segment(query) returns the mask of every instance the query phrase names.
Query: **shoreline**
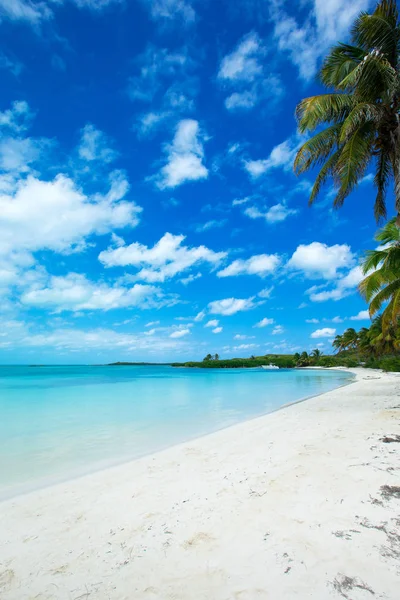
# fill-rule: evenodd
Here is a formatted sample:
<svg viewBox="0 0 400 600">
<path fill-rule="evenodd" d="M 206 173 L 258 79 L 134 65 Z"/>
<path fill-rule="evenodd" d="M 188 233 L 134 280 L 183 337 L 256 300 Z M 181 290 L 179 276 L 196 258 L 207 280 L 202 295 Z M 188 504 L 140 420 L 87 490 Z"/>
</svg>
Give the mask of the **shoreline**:
<svg viewBox="0 0 400 600">
<path fill-rule="evenodd" d="M 18 491 L 14 490 L 8 493 L 0 491 L 0 508 L 3 502 L 11 501 L 20 497 L 65 484 L 123 466 L 138 460 L 143 460 L 152 456 L 169 450 L 173 448 L 187 444 L 203 438 L 261 418 L 295 404 L 307 401 L 322 394 L 314 393 L 300 398 L 296 400 L 290 401 L 269 411 L 256 414 L 236 423 L 225 425 L 213 430 L 187 438 L 175 443 L 166 446 L 162 445 L 158 448 L 122 458 L 104 460 L 92 465 L 91 467 L 83 467 L 77 470 L 70 472 L 64 476 L 55 476 L 42 480 L 38 483 L 33 485 L 29 483 L 19 486 Z M 306 367 L 299 369 L 293 369 L 300 371 L 304 369 L 310 370 L 327 371 L 331 370 L 346 371 L 354 376 L 346 380 L 334 389 L 337 390 L 353 383 L 357 380 L 357 373 L 351 371 L 351 369 L 340 367 L 329 368 L 323 367 Z"/>
<path fill-rule="evenodd" d="M 97 600 L 150 599 L 203 599 L 331 598 L 359 600 L 372 596 L 396 600 L 400 567 L 400 499 L 388 490 L 400 485 L 399 444 L 381 442 L 382 437 L 400 434 L 400 376 L 367 369 L 346 369 L 357 377 L 328 393 L 296 401 L 267 414 L 126 463 L 3 501 L 0 519 L 0 596 L 5 600 L 93 598 Z"/>
</svg>

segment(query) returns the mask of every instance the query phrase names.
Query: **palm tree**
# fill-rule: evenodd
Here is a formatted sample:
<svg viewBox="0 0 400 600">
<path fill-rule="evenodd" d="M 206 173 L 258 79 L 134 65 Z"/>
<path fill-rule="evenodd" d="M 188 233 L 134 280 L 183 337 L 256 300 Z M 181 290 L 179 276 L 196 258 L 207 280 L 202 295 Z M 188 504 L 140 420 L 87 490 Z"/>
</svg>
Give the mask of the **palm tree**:
<svg viewBox="0 0 400 600">
<path fill-rule="evenodd" d="M 214 360 L 218 361 L 219 359 L 219 354 L 216 353 L 214 356 Z"/>
<path fill-rule="evenodd" d="M 364 274 L 370 273 L 359 283 L 359 290 L 369 304 L 369 311 L 372 318 L 385 306 L 382 315 L 382 326 L 384 331 L 396 325 L 400 316 L 400 231 L 393 218 L 378 232 L 375 238 L 382 245 L 375 250 L 368 251 L 362 267 Z"/>
<path fill-rule="evenodd" d="M 213 359 L 213 358 L 211 354 L 207 354 L 206 357 L 203 358 L 203 362 L 209 361 Z"/>
<path fill-rule="evenodd" d="M 374 350 L 374 354 L 378 355 L 385 354 L 395 354 L 400 348 L 400 340 L 398 335 L 399 331 L 399 322 L 395 325 L 391 325 L 384 327 L 383 322 L 383 315 L 378 315 L 373 321 L 371 325 L 369 335 L 370 335 L 371 345 Z"/>
<path fill-rule="evenodd" d="M 332 343 L 333 348 L 334 347 L 337 352 L 340 352 L 345 349 L 343 335 L 338 335 L 340 334 L 336 335 Z"/>
<path fill-rule="evenodd" d="M 318 132 L 304 143 L 297 153 L 294 166 L 295 171 L 300 174 L 317 165 L 321 167 L 312 189 L 309 200 L 311 205 L 328 178 L 332 178 L 336 191 L 334 206 L 339 207 L 363 177 L 368 167 L 372 164 L 374 171 L 374 183 L 377 191 L 374 210 L 376 220 L 386 216 L 386 194 L 389 183 L 394 180 L 395 204 L 398 226 L 400 226 L 400 79 L 399 65 L 400 27 L 398 9 L 394 0 L 380 0 L 372 14 L 362 12 L 356 20 L 351 31 L 351 44 L 340 43 L 332 48 L 320 69 L 319 78 L 322 84 L 331 91 L 329 93 L 306 98 L 299 103 L 296 110 L 300 133 Z"/>
<path fill-rule="evenodd" d="M 344 349 L 351 349 L 353 350 L 357 348 L 358 340 L 358 335 L 355 329 L 353 328 L 348 328 L 343 334 L 343 341 Z"/>
<path fill-rule="evenodd" d="M 311 357 L 317 360 L 322 356 L 322 352 L 318 349 L 316 347 L 311 353 Z"/>
</svg>

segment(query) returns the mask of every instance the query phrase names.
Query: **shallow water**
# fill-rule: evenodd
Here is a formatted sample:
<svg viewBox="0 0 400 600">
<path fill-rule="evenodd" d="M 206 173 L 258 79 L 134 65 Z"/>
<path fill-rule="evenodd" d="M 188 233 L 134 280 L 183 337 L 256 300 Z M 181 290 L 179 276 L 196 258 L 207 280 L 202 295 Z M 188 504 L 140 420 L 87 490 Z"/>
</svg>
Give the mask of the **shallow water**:
<svg viewBox="0 0 400 600">
<path fill-rule="evenodd" d="M 349 382 L 353 377 L 347 373 L 338 371 L 236 369 L 213 370 L 146 366 L 95 367 L 64 366 L 60 367 L 0 367 L 0 500 L 17 494 L 123 462 L 275 410 L 285 404 L 328 391 Z"/>
</svg>

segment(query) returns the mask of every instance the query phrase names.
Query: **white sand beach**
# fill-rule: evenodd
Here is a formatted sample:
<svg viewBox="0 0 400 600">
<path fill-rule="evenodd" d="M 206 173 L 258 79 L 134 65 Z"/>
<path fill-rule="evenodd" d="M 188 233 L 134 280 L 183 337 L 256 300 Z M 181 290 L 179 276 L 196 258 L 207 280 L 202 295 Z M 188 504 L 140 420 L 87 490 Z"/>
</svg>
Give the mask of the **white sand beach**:
<svg viewBox="0 0 400 600">
<path fill-rule="evenodd" d="M 357 381 L 345 387 L 248 422 L 124 465 L 0 503 L 0 599 L 5 600 L 165 600 L 342 599 L 357 600 L 374 599 L 399 600 L 400 592 L 400 443 L 394 441 L 400 434 L 400 375 L 356 369 Z"/>
</svg>

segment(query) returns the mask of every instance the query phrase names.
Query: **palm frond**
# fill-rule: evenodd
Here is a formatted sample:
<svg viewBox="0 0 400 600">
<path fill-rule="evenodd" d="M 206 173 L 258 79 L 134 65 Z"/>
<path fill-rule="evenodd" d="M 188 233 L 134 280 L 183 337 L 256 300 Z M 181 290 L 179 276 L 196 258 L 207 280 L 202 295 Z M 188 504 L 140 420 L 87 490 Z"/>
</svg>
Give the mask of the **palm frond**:
<svg viewBox="0 0 400 600">
<path fill-rule="evenodd" d="M 326 181 L 328 177 L 332 175 L 335 169 L 341 154 L 341 150 L 340 149 L 331 155 L 322 167 L 319 172 L 315 179 L 310 195 L 309 200 L 309 205 L 312 205 L 315 200 L 320 192 L 321 188 Z"/>
<path fill-rule="evenodd" d="M 340 155 L 335 167 L 334 174 L 335 180 L 339 188 L 336 196 L 334 200 L 334 206 L 338 207 L 342 205 L 345 199 L 351 192 L 364 174 L 372 153 L 371 140 L 371 132 L 368 126 L 360 126 L 342 148 Z"/>
<path fill-rule="evenodd" d="M 324 61 L 319 73 L 319 79 L 324 86 L 337 88 L 341 86 L 341 82 L 357 67 L 366 54 L 362 49 L 346 44 L 341 43 L 332 48 L 332 49 Z"/>
<path fill-rule="evenodd" d="M 377 193 L 374 208 L 374 213 L 377 223 L 382 218 L 386 218 L 387 214 L 386 205 L 386 193 L 389 182 L 389 179 L 392 173 L 392 165 L 388 152 L 382 151 L 378 154 L 377 161 L 377 166 L 374 178 L 374 184 L 377 189 Z"/>
<path fill-rule="evenodd" d="M 355 45 L 367 51 L 377 49 L 382 52 L 394 67 L 397 63 L 397 48 L 398 40 L 397 19 L 398 17 L 396 3 L 392 2 L 383 4 L 392 5 L 385 10 L 383 6 L 379 7 L 373 14 L 362 13 L 355 22 L 352 31 L 352 40 Z"/>
<path fill-rule="evenodd" d="M 303 100 L 299 103 L 296 109 L 296 115 L 300 132 L 313 131 L 315 128 L 324 123 L 340 123 L 350 112 L 354 106 L 354 101 L 351 95 L 347 94 L 324 94 L 316 96 L 310 97 Z"/>
<path fill-rule="evenodd" d="M 295 172 L 300 173 L 304 172 L 316 164 L 324 161 L 330 154 L 333 148 L 337 145 L 340 136 L 341 124 L 335 124 L 320 132 L 305 142 L 297 152 L 294 164 L 294 168 Z"/>
</svg>

